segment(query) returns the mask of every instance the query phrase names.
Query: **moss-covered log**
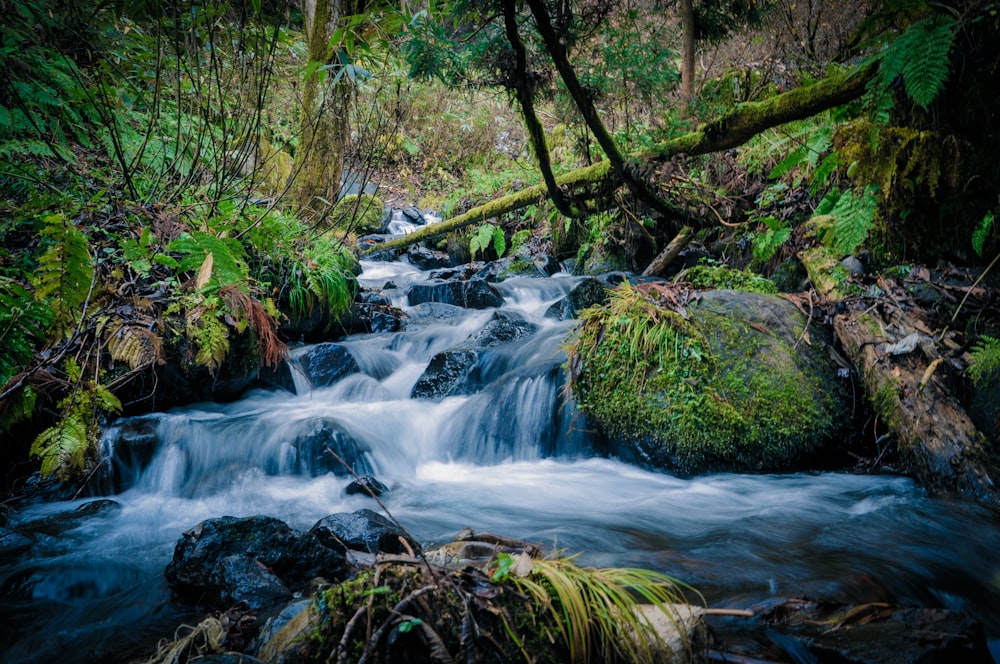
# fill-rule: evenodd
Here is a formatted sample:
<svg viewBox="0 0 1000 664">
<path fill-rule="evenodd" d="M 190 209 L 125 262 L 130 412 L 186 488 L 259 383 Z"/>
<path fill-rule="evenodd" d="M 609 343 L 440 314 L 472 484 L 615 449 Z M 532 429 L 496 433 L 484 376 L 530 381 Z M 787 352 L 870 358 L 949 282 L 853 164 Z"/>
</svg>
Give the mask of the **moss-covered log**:
<svg viewBox="0 0 1000 664">
<path fill-rule="evenodd" d="M 867 307 L 863 310 L 836 316 L 833 326 L 847 355 L 863 378 L 865 387 L 874 408 L 895 439 L 899 456 L 907 471 L 931 491 L 961 495 L 1000 505 L 1000 492 L 994 479 L 1000 476 L 1000 458 L 977 429 L 962 406 L 950 391 L 944 378 L 947 368 L 931 333 L 914 314 L 896 306 L 880 312 L 878 308 Z"/>
<path fill-rule="evenodd" d="M 692 155 L 707 154 L 739 146 L 766 129 L 795 120 L 802 119 L 858 98 L 875 71 L 869 68 L 848 73 L 835 74 L 812 85 L 792 90 L 763 101 L 740 104 L 730 112 L 680 137 L 660 143 L 651 149 L 631 154 L 629 164 L 641 167 L 667 161 L 681 154 Z M 536 185 L 494 200 L 451 219 L 427 226 L 406 236 L 367 248 L 364 253 L 380 250 L 400 248 L 535 204 L 549 196 L 545 185 Z M 556 178 L 556 184 L 564 190 L 573 192 L 577 203 L 584 197 L 592 199 L 605 196 L 622 184 L 609 161 L 605 160 L 589 166 L 571 171 Z"/>
</svg>

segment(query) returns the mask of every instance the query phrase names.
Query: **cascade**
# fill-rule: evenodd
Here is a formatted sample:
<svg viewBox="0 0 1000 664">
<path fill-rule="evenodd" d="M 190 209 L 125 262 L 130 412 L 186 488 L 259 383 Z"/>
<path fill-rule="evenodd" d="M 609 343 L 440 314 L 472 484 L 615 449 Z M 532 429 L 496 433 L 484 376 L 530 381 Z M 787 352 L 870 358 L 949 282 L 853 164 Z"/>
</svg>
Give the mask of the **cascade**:
<svg viewBox="0 0 1000 664">
<path fill-rule="evenodd" d="M 494 285 L 505 300 L 500 308 L 464 309 L 440 303 L 409 305 L 405 286 L 428 281 L 430 275 L 404 262 L 363 264 L 362 285 L 385 290 L 408 317 L 402 331 L 353 336 L 338 342 L 357 367 L 329 385 L 312 385 L 306 371 L 293 371 L 295 392 L 255 390 L 231 404 L 196 404 L 143 419 L 149 447 L 136 451 L 115 448 L 128 421 L 115 423 L 104 433 L 105 452 L 116 461 L 115 484 L 104 484 L 110 500 L 92 508 L 94 497 L 36 505 L 12 516 L 8 527 L 34 538 L 29 553 L 0 560 L 0 661 L 104 661 L 173 634 L 175 626 L 200 614 L 172 600 L 162 574 L 180 534 L 207 517 L 272 515 L 303 531 L 325 515 L 376 507 L 367 496 L 345 494 L 351 476 L 325 449 L 331 448 L 359 474 L 372 474 L 392 489 L 381 499 L 414 536 L 427 545 L 446 542 L 464 526 L 577 553 L 582 564 L 638 566 L 668 573 L 698 588 L 715 605 L 742 607 L 780 596 L 842 596 L 861 603 L 877 592 L 896 602 L 968 610 L 986 623 L 991 634 L 1000 634 L 1000 562 L 1000 515 L 985 506 L 928 496 L 907 478 L 827 472 L 778 475 L 723 474 L 680 479 L 596 455 L 597 441 L 565 396 L 561 342 L 574 323 L 544 317 L 544 312 L 578 282 L 566 273 L 547 278 L 512 277 Z M 428 380 L 428 366 L 451 353 L 473 359 L 451 383 Z M 489 345 L 469 342 L 499 316 L 517 327 L 518 338 Z M 293 363 L 300 367 L 311 346 L 293 352 Z"/>
</svg>

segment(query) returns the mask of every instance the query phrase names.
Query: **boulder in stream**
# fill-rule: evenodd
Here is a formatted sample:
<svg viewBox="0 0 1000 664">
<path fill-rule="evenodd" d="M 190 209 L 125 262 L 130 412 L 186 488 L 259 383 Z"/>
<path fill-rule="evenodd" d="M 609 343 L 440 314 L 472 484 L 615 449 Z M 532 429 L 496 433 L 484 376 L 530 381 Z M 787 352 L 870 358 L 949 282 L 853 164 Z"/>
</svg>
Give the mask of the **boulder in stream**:
<svg viewBox="0 0 1000 664">
<path fill-rule="evenodd" d="M 348 549 L 370 553 L 402 553 L 407 552 L 402 540 L 408 540 L 411 548 L 418 548 L 415 544 L 398 525 L 372 510 L 362 509 L 352 513 L 341 513 L 329 515 L 317 522 L 308 533 L 330 547 L 343 547 Z"/>
<path fill-rule="evenodd" d="M 309 348 L 298 360 L 299 365 L 314 388 L 328 387 L 348 375 L 360 372 L 360 367 L 345 346 L 336 343 L 328 342 L 317 344 Z"/>
<path fill-rule="evenodd" d="M 827 334 L 819 327 L 807 324 L 807 317 L 789 300 L 769 294 L 728 290 L 696 290 L 683 284 L 651 283 L 617 288 L 605 308 L 589 310 L 571 347 L 569 364 L 578 403 L 610 438 L 609 453 L 660 468 L 688 474 L 719 471 L 766 471 L 783 469 L 844 439 L 853 406 L 847 382 L 837 376 L 839 367 L 832 359 Z"/>
<path fill-rule="evenodd" d="M 498 307 L 504 303 L 504 298 L 496 288 L 482 279 L 471 279 L 466 281 L 459 281 L 453 280 L 437 282 L 420 282 L 412 284 L 407 291 L 407 297 L 409 305 L 416 305 L 428 302 L 441 302 L 466 308 L 479 309 Z"/>
<path fill-rule="evenodd" d="M 243 601 L 256 608 L 272 605 L 286 596 L 280 586 L 293 590 L 302 589 L 312 578 L 321 577 L 333 580 L 343 578 L 348 571 L 344 549 L 329 541 L 322 542 L 311 534 L 300 533 L 276 518 L 263 516 L 239 518 L 229 516 L 205 520 L 184 533 L 176 544 L 173 556 L 164 573 L 172 590 L 183 599 L 220 608 L 234 601 Z"/>
</svg>

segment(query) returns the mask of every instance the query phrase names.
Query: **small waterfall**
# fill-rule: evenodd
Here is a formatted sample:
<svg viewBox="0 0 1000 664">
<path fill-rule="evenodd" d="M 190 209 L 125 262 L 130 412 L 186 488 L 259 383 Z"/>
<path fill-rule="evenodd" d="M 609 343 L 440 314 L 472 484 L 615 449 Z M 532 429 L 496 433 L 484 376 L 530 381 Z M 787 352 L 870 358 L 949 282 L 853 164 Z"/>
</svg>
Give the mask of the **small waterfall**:
<svg viewBox="0 0 1000 664">
<path fill-rule="evenodd" d="M 328 514 L 375 507 L 369 497 L 345 493 L 352 478 L 340 460 L 358 474 L 373 474 L 391 489 L 381 499 L 413 535 L 429 546 L 447 541 L 466 526 L 578 553 L 583 564 L 639 566 L 672 574 L 702 590 L 710 603 L 741 607 L 786 596 L 850 596 L 854 602 L 891 601 L 969 611 L 986 622 L 990 634 L 1000 634 L 999 512 L 979 505 L 928 497 L 908 479 L 826 473 L 779 475 L 719 475 L 684 479 L 593 455 L 597 440 L 567 397 L 561 344 L 574 322 L 544 318 L 545 311 L 579 281 L 566 275 L 546 279 L 512 278 L 495 285 L 506 301 L 499 311 L 407 303 L 406 286 L 429 277 L 406 262 L 364 264 L 361 284 L 387 290 L 408 316 L 401 332 L 354 336 L 337 342 L 358 365 L 331 385 L 311 385 L 304 372 L 294 371 L 296 393 L 255 391 L 231 404 L 197 404 L 169 412 L 117 421 L 104 431 L 101 489 L 118 507 L 95 513 L 78 511 L 85 499 L 40 505 L 11 516 L 9 527 L 34 537 L 31 553 L 0 562 L 0 659 L 30 663 L 99 661 L 103 654 L 170 636 L 178 624 L 200 620 L 198 613 L 172 602 L 162 574 L 180 534 L 205 518 L 261 514 L 276 517 L 303 531 Z M 506 322 L 521 336 L 504 342 L 482 342 L 483 329 Z M 454 358 L 455 380 L 425 381 L 436 359 Z M 297 348 L 295 359 L 311 351 Z"/>
</svg>

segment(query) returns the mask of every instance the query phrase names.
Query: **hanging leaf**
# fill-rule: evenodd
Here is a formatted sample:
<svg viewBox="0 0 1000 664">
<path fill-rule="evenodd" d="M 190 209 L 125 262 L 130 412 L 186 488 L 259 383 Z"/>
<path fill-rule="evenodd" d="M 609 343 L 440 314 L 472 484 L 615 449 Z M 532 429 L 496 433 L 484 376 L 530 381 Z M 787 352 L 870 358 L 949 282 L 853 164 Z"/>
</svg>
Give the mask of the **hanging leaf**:
<svg viewBox="0 0 1000 664">
<path fill-rule="evenodd" d="M 211 278 L 212 274 L 214 258 L 212 252 L 207 253 L 199 271 L 195 284 L 195 288 L 199 290 L 205 287 Z"/>
</svg>

